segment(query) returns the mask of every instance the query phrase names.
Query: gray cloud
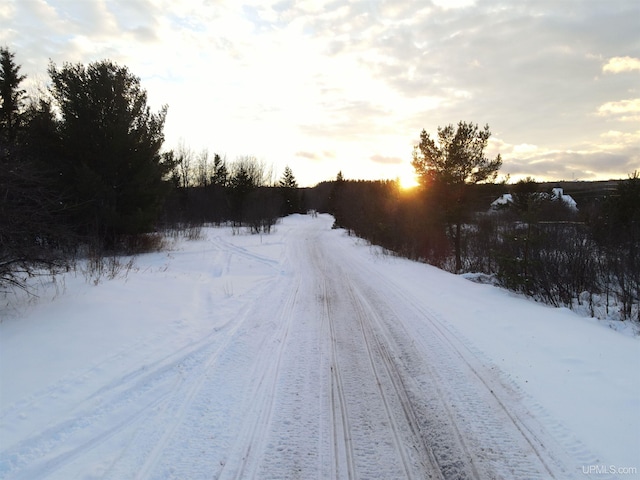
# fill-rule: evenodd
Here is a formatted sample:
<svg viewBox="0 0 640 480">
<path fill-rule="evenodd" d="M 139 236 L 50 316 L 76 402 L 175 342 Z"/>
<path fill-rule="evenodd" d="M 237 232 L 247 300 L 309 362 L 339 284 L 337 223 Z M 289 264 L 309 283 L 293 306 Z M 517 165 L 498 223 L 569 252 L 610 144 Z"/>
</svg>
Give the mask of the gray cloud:
<svg viewBox="0 0 640 480">
<path fill-rule="evenodd" d="M 158 7 L 148 0 L 118 0 L 108 5 L 109 11 L 113 14 L 120 30 L 133 33 L 138 41 L 147 42 L 153 42 L 158 40 L 158 33 L 159 19 L 162 14 Z"/>
<path fill-rule="evenodd" d="M 397 165 L 401 164 L 405 162 L 402 158 L 396 157 L 391 157 L 377 154 L 370 157 L 370 160 L 376 163 L 387 165 Z"/>
<path fill-rule="evenodd" d="M 633 171 L 640 163 L 637 148 L 637 110 L 640 46 L 637 33 L 640 4 L 635 0 L 586 1 L 582 0 L 478 0 L 468 7 L 444 9 L 426 0 L 333 0 L 310 2 L 245 0 L 242 5 L 229 1 L 183 3 L 169 9 L 153 0 L 122 0 L 86 1 L 45 0 L 15 2 L 0 11 L 0 23 L 10 26 L 0 30 L 0 43 L 14 49 L 26 75 L 42 75 L 50 58 L 56 63 L 110 59 L 124 63 L 158 84 L 168 79 L 176 88 L 198 76 L 197 90 L 209 85 L 227 107 L 215 115 L 242 116 L 258 123 L 281 112 L 295 112 L 294 131 L 282 133 L 289 138 L 299 138 L 292 148 L 300 158 L 323 160 L 331 156 L 310 152 L 304 141 L 312 136 L 315 146 L 325 138 L 340 152 L 337 142 L 349 143 L 349 153 L 359 148 L 363 165 L 390 166 L 383 160 L 395 158 L 388 145 L 401 145 L 400 136 L 409 144 L 423 128 L 434 134 L 438 126 L 465 120 L 488 125 L 505 148 L 505 169 L 537 175 L 572 177 Z M 299 42 L 306 50 L 288 64 L 294 75 L 252 71 L 256 49 L 263 53 L 267 70 L 272 56 L 281 70 L 287 63 L 278 57 L 285 42 Z M 539 157 L 517 156 L 512 149 L 519 144 L 536 144 Z M 287 94 L 302 82 L 306 89 L 292 96 L 297 108 L 287 109 Z M 274 84 L 292 85 L 273 97 Z M 218 92 L 223 89 L 237 95 L 233 101 Z M 377 162 L 371 152 L 385 152 Z M 410 147 L 396 155 L 410 155 Z M 362 89 L 352 85 L 362 80 Z M 380 146 L 393 135 L 396 139 Z M 170 103 L 170 113 L 178 108 Z"/>
<path fill-rule="evenodd" d="M 328 115 L 328 120 L 322 123 L 302 124 L 298 127 L 303 133 L 318 137 L 333 138 L 337 137 L 354 140 L 364 138 L 378 134 L 383 134 L 386 128 L 381 120 L 389 117 L 389 110 L 372 102 L 362 101 L 344 101 L 335 103 L 331 102 L 324 103 L 324 110 Z"/>
<path fill-rule="evenodd" d="M 620 178 L 619 172 L 632 173 L 640 163 L 640 148 L 635 147 L 620 153 L 596 152 L 587 153 L 575 152 L 552 152 L 526 158 L 511 158 L 503 163 L 502 173 L 514 176 L 525 176 L 530 175 L 536 178 L 549 178 L 557 180 L 593 180 L 608 174 L 611 178 Z"/>
<path fill-rule="evenodd" d="M 298 157 L 316 161 L 317 160 L 319 160 L 323 157 L 316 152 L 299 151 L 295 153 L 295 156 Z"/>
<path fill-rule="evenodd" d="M 533 142 L 566 140 L 600 132 L 601 124 L 584 121 L 604 102 L 616 99 L 620 92 L 633 88 L 635 79 L 602 78 L 602 67 L 607 58 L 623 53 L 634 56 L 638 54 L 637 29 L 640 8 L 635 1 L 583 2 L 578 0 L 558 2 L 532 0 L 516 2 L 480 2 L 474 7 L 445 10 L 419 7 L 425 2 L 396 2 L 373 8 L 370 2 L 351 2 L 346 9 L 343 3 L 333 2 L 336 15 L 322 15 L 308 20 L 316 35 L 327 39 L 328 54 L 363 53 L 361 61 L 373 74 L 407 97 L 440 96 L 448 99 L 439 112 L 440 124 L 464 119 L 490 123 L 502 132 Z"/>
<path fill-rule="evenodd" d="M 327 159 L 331 159 L 335 158 L 335 153 L 328 150 L 319 152 L 299 151 L 295 153 L 295 157 L 302 158 L 316 162 L 319 162 Z"/>
<path fill-rule="evenodd" d="M 80 61 L 84 62 L 107 58 L 119 60 L 126 57 L 129 52 L 123 50 L 120 45 L 128 40 L 131 47 L 136 48 L 138 42 L 145 43 L 158 41 L 158 18 L 162 13 L 149 0 L 115 0 L 102 2 L 92 1 L 70 2 L 61 0 L 17 2 L 7 21 L 13 26 L 13 32 L 4 39 L 0 33 L 0 41 L 4 41 L 16 50 L 17 56 L 25 59 L 23 63 L 28 74 L 45 70 L 49 59 L 57 63 Z"/>
</svg>

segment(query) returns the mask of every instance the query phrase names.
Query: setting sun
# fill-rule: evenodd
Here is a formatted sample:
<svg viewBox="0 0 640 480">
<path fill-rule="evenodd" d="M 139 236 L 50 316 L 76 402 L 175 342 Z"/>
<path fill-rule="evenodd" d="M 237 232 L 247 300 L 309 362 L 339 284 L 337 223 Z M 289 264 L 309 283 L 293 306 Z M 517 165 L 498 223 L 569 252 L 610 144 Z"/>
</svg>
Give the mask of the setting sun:
<svg viewBox="0 0 640 480">
<path fill-rule="evenodd" d="M 398 182 L 401 188 L 405 190 L 411 189 L 416 187 L 420 184 L 417 180 L 416 175 L 412 173 L 406 174 L 398 178 Z"/>
</svg>

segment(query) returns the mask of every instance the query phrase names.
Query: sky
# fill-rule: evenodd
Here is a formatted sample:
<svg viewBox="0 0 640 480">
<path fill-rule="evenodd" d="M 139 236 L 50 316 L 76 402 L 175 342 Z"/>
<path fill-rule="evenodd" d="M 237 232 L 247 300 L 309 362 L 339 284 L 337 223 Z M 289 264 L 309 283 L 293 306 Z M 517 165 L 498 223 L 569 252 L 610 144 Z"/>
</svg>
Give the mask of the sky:
<svg viewBox="0 0 640 480">
<path fill-rule="evenodd" d="M 219 154 L 232 161 L 241 156 L 252 156 L 272 167 L 278 177 L 288 164 L 302 187 L 333 179 L 340 170 L 347 179 L 400 179 L 408 184 L 412 177 L 411 154 L 423 129 L 435 137 L 438 128 L 464 121 L 490 126 L 492 134 L 486 153 L 490 159 L 501 153 L 503 160 L 499 181 L 509 174 L 511 182 L 529 176 L 541 181 L 618 179 L 640 169 L 640 3 L 636 0 L 351 0 L 0 0 L 0 45 L 9 47 L 32 87 L 48 83 L 47 64 L 86 63 L 108 59 L 125 66 L 140 79 L 154 111 L 168 105 L 164 150 L 185 146 L 196 154 L 206 151 Z"/>
</svg>

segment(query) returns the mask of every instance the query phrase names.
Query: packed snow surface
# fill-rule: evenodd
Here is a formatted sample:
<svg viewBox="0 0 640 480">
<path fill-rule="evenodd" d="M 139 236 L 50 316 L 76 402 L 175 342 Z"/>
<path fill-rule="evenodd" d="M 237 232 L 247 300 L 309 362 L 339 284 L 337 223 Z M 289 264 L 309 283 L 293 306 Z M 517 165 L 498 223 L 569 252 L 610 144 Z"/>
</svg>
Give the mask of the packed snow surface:
<svg viewBox="0 0 640 480">
<path fill-rule="evenodd" d="M 171 250 L 137 257 L 136 267 L 95 286 L 73 272 L 39 287 L 37 301 L 4 307 L 0 333 L 0 479 L 168 479 L 303 478 L 457 479 L 640 478 L 640 342 L 562 309 L 548 308 L 489 285 L 476 284 L 423 264 L 390 257 L 339 230 L 331 230 L 332 217 L 296 216 L 286 217 L 271 235 L 234 234 L 230 228 L 206 228 L 202 240 L 178 242 Z"/>
</svg>

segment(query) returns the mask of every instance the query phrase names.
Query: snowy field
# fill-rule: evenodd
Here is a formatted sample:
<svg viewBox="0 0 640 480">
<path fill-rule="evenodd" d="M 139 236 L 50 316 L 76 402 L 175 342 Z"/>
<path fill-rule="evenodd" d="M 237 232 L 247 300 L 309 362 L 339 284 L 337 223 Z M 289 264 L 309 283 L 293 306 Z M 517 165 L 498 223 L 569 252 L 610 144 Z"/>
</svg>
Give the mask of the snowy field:
<svg viewBox="0 0 640 480">
<path fill-rule="evenodd" d="M 0 311 L 0 479 L 62 479 L 407 478 L 542 478 L 640 478 L 640 340 L 568 311 L 537 304 L 495 287 L 477 284 L 423 264 L 387 256 L 338 230 L 331 230 L 332 217 L 294 216 L 283 219 L 271 236 L 233 235 L 230 228 L 205 228 L 202 240 L 178 242 L 168 251 L 137 257 L 133 268 L 95 286 L 76 273 L 39 286 L 39 300 L 21 304 L 15 298 Z"/>
</svg>

